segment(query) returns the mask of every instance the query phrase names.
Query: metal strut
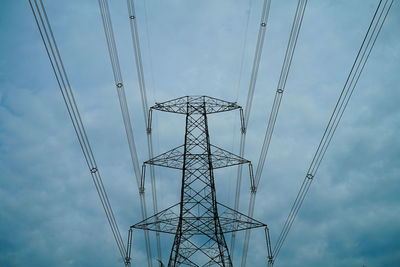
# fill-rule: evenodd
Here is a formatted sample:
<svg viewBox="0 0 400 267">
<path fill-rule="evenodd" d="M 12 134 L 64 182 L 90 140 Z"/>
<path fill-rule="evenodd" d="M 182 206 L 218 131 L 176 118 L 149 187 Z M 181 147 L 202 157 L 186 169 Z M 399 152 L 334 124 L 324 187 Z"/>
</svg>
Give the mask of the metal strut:
<svg viewBox="0 0 400 267">
<path fill-rule="evenodd" d="M 240 109 L 235 103 L 204 96 L 186 96 L 161 103 L 157 103 L 151 109 L 186 115 L 186 120 L 184 145 L 170 150 L 145 162 L 144 166 L 148 164 L 182 170 L 182 181 L 180 202 L 161 211 L 132 226 L 132 228 L 148 230 L 175 235 L 171 250 L 168 266 L 209 266 L 213 265 L 222 266 L 232 266 L 232 259 L 224 235 L 228 233 L 266 226 L 266 224 L 262 223 L 227 206 L 217 202 L 214 178 L 214 169 L 237 165 L 249 164 L 251 184 L 254 184 L 251 162 L 211 144 L 208 129 L 208 114 Z M 143 170 L 143 180 L 145 175 Z"/>
</svg>

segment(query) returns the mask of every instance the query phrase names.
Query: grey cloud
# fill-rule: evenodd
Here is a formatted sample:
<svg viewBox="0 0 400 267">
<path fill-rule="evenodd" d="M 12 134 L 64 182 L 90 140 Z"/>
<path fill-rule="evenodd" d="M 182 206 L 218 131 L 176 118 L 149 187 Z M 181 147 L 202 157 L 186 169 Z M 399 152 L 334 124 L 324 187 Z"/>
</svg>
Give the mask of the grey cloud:
<svg viewBox="0 0 400 267">
<path fill-rule="evenodd" d="M 0 28 L 6 37 L 1 43 L 0 85 L 0 266 L 122 266 L 121 261 L 75 137 L 30 11 L 26 2 L 6 1 L 2 4 Z M 395 266 L 399 264 L 399 173 L 399 77 L 399 5 L 396 0 L 352 99 L 296 221 L 275 266 Z M 360 5 L 359 1 L 309 2 L 282 105 L 257 197 L 255 217 L 269 225 L 272 241 L 276 240 L 309 164 L 377 3 L 371 0 Z M 244 1 L 195 2 L 179 1 L 147 1 L 149 29 L 155 81 L 151 82 L 149 58 L 143 14 L 143 1 L 137 1 L 138 20 L 150 103 L 188 94 L 206 94 L 235 101 L 248 2 Z M 97 5 L 91 1 L 75 2 L 45 1 L 53 27 L 106 188 L 124 239 L 129 226 L 140 220 L 138 197 L 129 156 Z M 273 1 L 252 111 L 245 156 L 256 162 L 264 133 L 295 8 L 296 1 Z M 146 160 L 145 133 L 125 5 L 112 1 L 111 10 L 140 160 Z M 183 138 L 183 119 L 160 113 L 155 115 L 154 126 L 156 154 L 181 144 Z M 236 151 L 239 143 L 238 114 L 228 114 L 224 117 L 210 116 L 211 140 L 217 145 Z M 238 99 L 239 105 L 244 105 L 256 39 L 261 1 L 253 1 L 243 74 Z M 156 172 L 160 205 L 165 207 L 177 200 L 179 173 L 158 168 Z M 265 239 L 253 230 L 247 266 L 265 266 Z M 222 200 L 233 201 L 236 169 L 218 172 L 217 190 Z M 135 266 L 144 266 L 146 258 L 142 232 L 135 232 L 133 251 Z M 248 199 L 248 181 L 244 178 L 241 208 L 245 213 Z M 163 256 L 168 257 L 172 237 L 163 238 Z M 151 189 L 147 186 L 148 211 L 151 215 Z"/>
</svg>

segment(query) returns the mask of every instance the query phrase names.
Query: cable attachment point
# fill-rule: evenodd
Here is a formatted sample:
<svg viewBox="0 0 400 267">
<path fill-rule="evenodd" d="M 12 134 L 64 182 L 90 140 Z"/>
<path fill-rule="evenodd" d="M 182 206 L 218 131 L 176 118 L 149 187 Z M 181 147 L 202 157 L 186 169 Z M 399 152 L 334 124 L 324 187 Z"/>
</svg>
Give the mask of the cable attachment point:
<svg viewBox="0 0 400 267">
<path fill-rule="evenodd" d="M 262 22 L 261 25 L 262 27 L 266 27 L 266 23 L 264 22 Z"/>
<path fill-rule="evenodd" d="M 311 179 L 315 178 L 314 177 L 313 175 L 309 173 L 309 174 L 306 175 L 306 178 Z"/>
<path fill-rule="evenodd" d="M 151 127 L 147 127 L 146 130 L 147 134 L 150 134 L 152 131 Z"/>
<path fill-rule="evenodd" d="M 90 172 L 93 174 L 97 172 L 99 170 L 95 167 L 94 167 L 90 169 Z"/>
<path fill-rule="evenodd" d="M 125 266 L 130 266 L 131 262 L 131 259 L 128 257 L 126 257 L 125 260 Z"/>
<path fill-rule="evenodd" d="M 244 135 L 246 132 L 246 127 L 241 127 L 241 131 Z"/>
<path fill-rule="evenodd" d="M 283 93 L 284 90 L 282 89 L 277 89 L 277 93 Z"/>
<path fill-rule="evenodd" d="M 118 83 L 115 85 L 119 88 L 120 88 L 124 85 L 121 83 L 122 82 Z"/>
<path fill-rule="evenodd" d="M 142 194 L 144 194 L 145 190 L 145 189 L 142 185 L 139 189 L 139 193 Z"/>
<path fill-rule="evenodd" d="M 251 186 L 251 193 L 256 193 L 257 189 L 256 186 L 252 185 L 254 186 Z"/>
<path fill-rule="evenodd" d="M 136 17 L 132 15 L 128 17 L 131 19 L 135 19 Z"/>
<path fill-rule="evenodd" d="M 274 262 L 273 256 L 268 256 L 268 262 L 271 266 L 275 263 Z"/>
</svg>

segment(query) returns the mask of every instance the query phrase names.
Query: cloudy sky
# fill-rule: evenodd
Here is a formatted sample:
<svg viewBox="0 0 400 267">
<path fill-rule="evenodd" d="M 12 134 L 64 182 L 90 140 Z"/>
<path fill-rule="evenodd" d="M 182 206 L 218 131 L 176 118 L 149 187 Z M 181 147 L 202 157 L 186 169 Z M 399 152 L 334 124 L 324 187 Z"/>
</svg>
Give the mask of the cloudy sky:
<svg viewBox="0 0 400 267">
<path fill-rule="evenodd" d="M 123 266 L 79 147 L 27 1 L 9 1 L 0 3 L 0 28 L 2 39 L 0 46 L 0 266 Z M 400 89 L 400 4 L 395 1 L 335 136 L 291 231 L 276 262 L 276 266 L 400 266 L 400 145 Z M 274 245 L 306 172 L 377 5 L 378 0 L 330 1 L 309 0 L 270 149 L 257 197 L 254 217 L 268 224 Z M 243 1 L 236 0 L 198 1 L 188 0 L 146 1 L 148 30 L 144 19 L 145 9 L 143 0 L 138 0 L 136 6 L 146 79 L 150 104 L 185 95 L 204 94 L 245 104 L 262 5 L 262 0 Z M 138 194 L 116 93 L 97 1 L 75 1 L 45 0 L 45 4 L 106 188 L 124 239 L 130 225 L 140 221 Z M 245 156 L 256 165 L 284 54 L 297 1 L 272 1 L 272 3 L 248 132 Z M 140 162 L 147 159 L 145 131 L 125 1 L 111 0 L 110 7 Z M 182 117 L 157 112 L 153 121 L 155 155 L 183 143 L 184 122 Z M 211 142 L 238 154 L 239 134 L 239 118 L 236 112 L 209 116 Z M 179 172 L 156 169 L 156 175 L 160 210 L 176 203 L 178 199 Z M 232 206 L 236 168 L 216 172 L 217 199 Z M 265 266 L 265 243 L 259 230 L 255 230 L 252 235 L 247 266 Z M 146 266 L 143 234 L 137 230 L 134 234 L 133 254 L 134 266 Z M 250 183 L 245 175 L 240 211 L 246 211 Z M 171 248 L 171 238 L 162 236 L 164 264 Z M 246 19 L 249 13 L 250 18 L 246 45 L 244 49 Z M 240 76 L 240 63 L 244 51 L 244 70 Z M 151 236 L 155 256 L 155 238 Z M 150 188 L 147 184 L 147 189 L 150 204 Z"/>
</svg>

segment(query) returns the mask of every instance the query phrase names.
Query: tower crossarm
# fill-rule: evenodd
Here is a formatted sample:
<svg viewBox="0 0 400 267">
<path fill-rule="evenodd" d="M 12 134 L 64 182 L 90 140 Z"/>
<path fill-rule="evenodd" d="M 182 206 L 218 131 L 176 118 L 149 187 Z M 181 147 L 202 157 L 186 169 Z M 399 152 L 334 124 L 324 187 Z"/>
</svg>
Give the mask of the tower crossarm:
<svg viewBox="0 0 400 267">
<path fill-rule="evenodd" d="M 177 147 L 159 155 L 145 162 L 145 164 L 153 165 L 170 168 L 179 169 L 183 169 L 184 149 L 184 145 L 182 145 Z M 250 163 L 250 161 L 214 145 L 210 145 L 211 151 L 211 157 L 213 164 L 213 169 L 223 168 L 237 165 L 242 164 Z M 204 162 L 208 157 L 207 153 L 198 154 L 194 153 L 187 153 L 186 156 L 194 165 L 197 162 Z M 208 168 L 208 165 L 203 167 Z"/>
<path fill-rule="evenodd" d="M 180 202 L 130 227 L 133 228 L 165 233 L 175 235 L 168 263 L 168 267 L 185 266 L 215 266 L 232 267 L 232 259 L 229 252 L 224 234 L 261 227 L 267 228 L 266 224 L 258 221 L 236 210 L 217 202 L 214 173 L 215 169 L 244 164 L 248 164 L 252 192 L 256 191 L 252 166 L 250 161 L 221 148 L 210 144 L 207 114 L 222 112 L 238 109 L 243 110 L 234 102 L 230 102 L 206 96 L 186 96 L 157 104 L 151 109 L 186 115 L 184 145 L 177 147 L 144 162 L 141 182 L 144 186 L 146 165 L 154 165 L 181 170 L 181 181 Z"/>
<path fill-rule="evenodd" d="M 234 102 L 230 102 L 207 96 L 186 96 L 160 103 L 156 103 L 151 109 L 167 112 L 182 114 L 188 114 L 188 105 L 193 115 L 194 113 L 201 114 L 205 111 L 207 115 L 208 114 L 229 111 L 242 108 Z"/>
<path fill-rule="evenodd" d="M 179 221 L 179 203 L 174 205 L 130 227 L 137 229 L 140 229 L 171 234 L 175 234 Z M 229 233 L 267 226 L 267 225 L 244 214 L 218 202 L 217 203 L 220 223 L 224 233 Z M 207 231 L 207 225 L 212 224 L 213 217 L 202 217 L 200 222 L 198 217 L 193 216 L 191 217 L 186 217 L 185 220 L 191 227 L 185 230 L 187 234 L 200 235 Z"/>
</svg>

